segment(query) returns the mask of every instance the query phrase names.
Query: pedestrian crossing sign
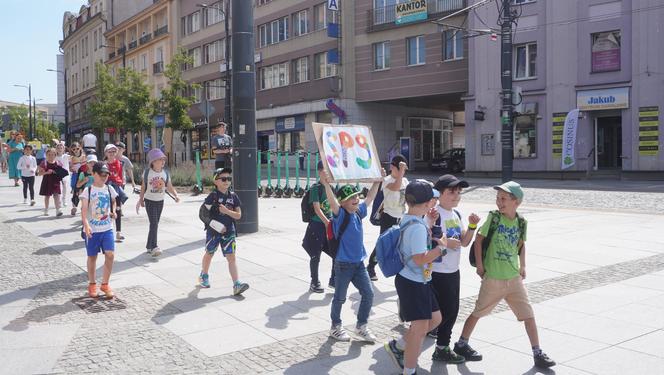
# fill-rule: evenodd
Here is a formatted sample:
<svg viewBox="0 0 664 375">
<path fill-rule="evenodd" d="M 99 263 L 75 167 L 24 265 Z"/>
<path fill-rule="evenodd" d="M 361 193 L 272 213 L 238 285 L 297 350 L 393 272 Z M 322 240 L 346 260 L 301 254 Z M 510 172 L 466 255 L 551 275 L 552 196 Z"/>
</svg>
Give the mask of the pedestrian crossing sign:
<svg viewBox="0 0 664 375">
<path fill-rule="evenodd" d="M 338 11 L 339 9 L 339 0 L 328 0 L 328 9 L 332 11 Z"/>
</svg>

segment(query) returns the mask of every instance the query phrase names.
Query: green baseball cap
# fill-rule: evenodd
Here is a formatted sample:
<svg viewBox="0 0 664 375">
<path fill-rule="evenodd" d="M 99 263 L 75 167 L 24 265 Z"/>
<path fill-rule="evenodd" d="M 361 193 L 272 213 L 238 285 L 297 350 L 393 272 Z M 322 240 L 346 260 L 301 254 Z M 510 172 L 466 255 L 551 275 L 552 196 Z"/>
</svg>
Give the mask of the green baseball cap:
<svg viewBox="0 0 664 375">
<path fill-rule="evenodd" d="M 340 202 L 346 201 L 348 199 L 356 195 L 360 195 L 360 191 L 354 186 L 349 184 L 347 184 L 340 187 L 336 195 Z"/>
<path fill-rule="evenodd" d="M 512 181 L 509 181 L 504 183 L 501 185 L 499 185 L 492 187 L 496 190 L 501 190 L 511 194 L 519 201 L 522 201 L 524 197 L 524 193 L 522 188 L 521 185 L 516 182 Z"/>
</svg>

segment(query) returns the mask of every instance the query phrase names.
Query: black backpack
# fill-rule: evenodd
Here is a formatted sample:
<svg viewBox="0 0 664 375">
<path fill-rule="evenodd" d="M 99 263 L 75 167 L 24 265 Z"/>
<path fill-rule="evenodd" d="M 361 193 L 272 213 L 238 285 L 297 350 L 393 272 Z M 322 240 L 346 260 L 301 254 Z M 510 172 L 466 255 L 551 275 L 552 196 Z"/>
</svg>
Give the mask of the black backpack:
<svg viewBox="0 0 664 375">
<path fill-rule="evenodd" d="M 489 214 L 489 220 L 491 220 L 487 236 L 483 238 L 482 243 L 482 257 L 483 263 L 486 258 L 487 252 L 493 235 L 497 229 L 500 221 L 500 211 L 491 211 Z M 472 244 L 469 253 L 469 261 L 471 266 L 476 267 L 476 259 L 474 250 L 477 239 Z M 519 238 L 522 239 L 525 228 L 525 219 L 517 214 L 518 225 L 519 229 Z M 519 256 L 521 253 L 521 247 L 519 247 L 518 252 Z"/>
<path fill-rule="evenodd" d="M 199 218 L 203 223 L 206 231 L 212 219 L 211 216 L 211 210 L 216 209 L 218 209 L 218 197 L 215 189 L 215 198 L 213 202 L 212 206 L 209 210 L 206 206 L 204 201 L 199 208 Z"/>
<path fill-rule="evenodd" d="M 306 223 L 312 222 L 311 220 L 316 214 L 314 210 L 313 205 L 309 203 L 310 193 L 314 186 L 318 186 L 317 190 L 319 195 L 319 202 L 325 193 L 322 189 L 323 185 L 319 183 L 315 183 L 306 191 L 301 200 L 301 211 L 302 221 Z"/>
</svg>

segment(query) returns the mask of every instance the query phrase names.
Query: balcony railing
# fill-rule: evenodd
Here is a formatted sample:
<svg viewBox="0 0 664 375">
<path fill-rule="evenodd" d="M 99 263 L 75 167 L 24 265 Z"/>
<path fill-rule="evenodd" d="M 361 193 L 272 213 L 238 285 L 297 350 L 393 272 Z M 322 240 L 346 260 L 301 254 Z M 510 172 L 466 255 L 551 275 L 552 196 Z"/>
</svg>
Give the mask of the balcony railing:
<svg viewBox="0 0 664 375">
<path fill-rule="evenodd" d="M 138 43 L 138 42 L 134 40 L 135 41 L 131 41 L 128 46 L 129 46 L 129 50 L 131 50 L 137 47 Z"/>
<path fill-rule="evenodd" d="M 111 52 L 110 54 L 109 52 L 109 60 L 114 58 L 116 55 L 116 53 L 115 52 Z"/>
<path fill-rule="evenodd" d="M 159 28 L 154 31 L 154 36 L 155 38 L 159 36 L 167 33 L 168 31 L 168 25 L 166 25 Z"/>
<path fill-rule="evenodd" d="M 117 54 L 120 55 L 126 52 L 126 47 L 124 46 L 117 49 Z"/>
<path fill-rule="evenodd" d="M 155 74 L 162 73 L 164 69 L 164 65 L 163 61 L 161 61 L 153 64 L 153 74 Z"/>
<path fill-rule="evenodd" d="M 139 39 L 139 43 L 142 45 L 148 42 L 152 39 L 152 33 L 144 35 Z"/>
<path fill-rule="evenodd" d="M 388 5 L 390 6 L 381 7 L 370 10 L 370 29 L 373 29 L 373 26 L 392 24 L 396 22 L 396 5 Z M 429 0 L 427 3 L 427 10 L 428 16 L 460 10 L 464 8 L 466 0 Z"/>
</svg>

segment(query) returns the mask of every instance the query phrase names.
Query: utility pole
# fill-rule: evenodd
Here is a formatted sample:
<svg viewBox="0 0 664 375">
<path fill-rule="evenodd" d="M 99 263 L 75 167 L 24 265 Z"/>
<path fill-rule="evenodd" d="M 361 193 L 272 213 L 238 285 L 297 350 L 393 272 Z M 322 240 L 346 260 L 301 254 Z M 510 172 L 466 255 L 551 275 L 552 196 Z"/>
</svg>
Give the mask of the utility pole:
<svg viewBox="0 0 664 375">
<path fill-rule="evenodd" d="M 239 233 L 253 233 L 258 231 L 258 201 L 256 180 L 257 176 L 257 142 L 255 117 L 256 113 L 256 103 L 254 48 L 255 44 L 253 12 L 253 1 L 241 0 L 234 0 L 231 8 L 232 16 L 232 87 L 232 120 L 234 142 L 233 147 L 233 173 L 234 189 L 242 202 L 242 217 L 237 227 Z"/>
<path fill-rule="evenodd" d="M 513 50 L 512 39 L 512 30 L 513 18 L 511 10 L 511 4 L 512 0 L 502 0 L 502 12 L 499 16 L 501 20 L 501 83 L 502 87 L 501 130 L 502 158 L 502 181 L 505 182 L 512 180 L 513 170 L 513 113 L 512 86 L 513 82 L 512 61 Z"/>
<path fill-rule="evenodd" d="M 29 110 L 29 135 L 28 133 L 29 140 L 33 140 L 33 122 L 32 109 L 31 105 L 32 103 L 31 88 L 31 84 L 29 84 Z"/>
<path fill-rule="evenodd" d="M 225 59 L 226 63 L 225 80 L 224 87 L 225 85 L 225 100 L 224 121 L 228 123 L 228 127 L 232 129 L 233 124 L 232 120 L 231 99 L 231 79 L 230 70 L 231 68 L 230 63 L 231 49 L 230 43 L 231 39 L 229 31 L 230 0 L 224 1 L 225 7 L 224 11 L 225 43 Z"/>
</svg>

